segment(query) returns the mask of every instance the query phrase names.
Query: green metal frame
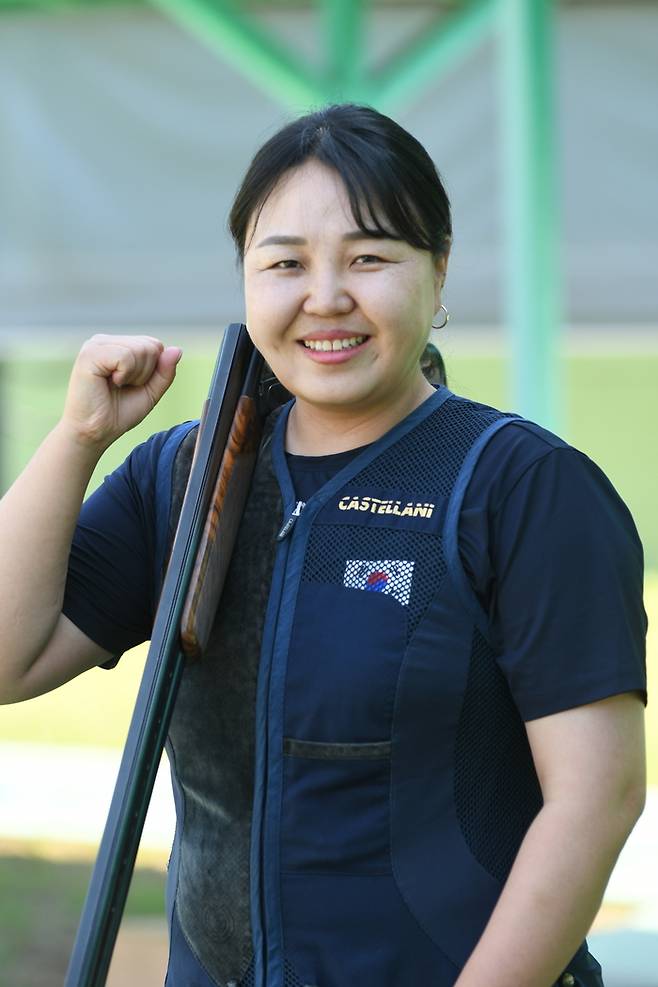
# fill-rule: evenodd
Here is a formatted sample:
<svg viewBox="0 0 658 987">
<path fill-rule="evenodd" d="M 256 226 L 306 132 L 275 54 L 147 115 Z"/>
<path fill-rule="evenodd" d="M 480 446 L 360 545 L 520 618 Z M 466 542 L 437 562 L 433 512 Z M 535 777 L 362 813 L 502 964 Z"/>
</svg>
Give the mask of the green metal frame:
<svg viewBox="0 0 658 987">
<path fill-rule="evenodd" d="M 553 87 L 553 45 L 552 0 L 501 0 L 499 35 L 501 50 L 501 105 L 504 137 L 502 141 L 507 264 L 506 319 L 511 331 L 511 381 L 514 404 L 525 414 L 557 429 L 561 428 L 560 413 L 562 407 L 558 351 L 558 330 L 562 314 L 560 279 L 557 266 L 558 214 Z"/>
<path fill-rule="evenodd" d="M 325 103 L 326 91 L 321 82 L 307 67 L 258 25 L 255 19 L 249 16 L 229 0 L 151 0 L 152 4 L 162 10 L 181 26 L 218 55 L 233 65 L 256 85 L 264 89 L 269 96 L 291 107 L 302 108 Z"/>
<path fill-rule="evenodd" d="M 463 0 L 448 13 L 439 13 L 433 26 L 396 55 L 378 73 L 367 75 L 364 65 L 367 15 L 376 0 L 318 0 L 308 5 L 319 10 L 327 63 L 319 68 L 309 66 L 261 27 L 256 11 L 248 13 L 238 0 L 149 0 L 176 22 L 268 94 L 297 113 L 337 100 L 363 101 L 389 113 L 402 109 L 430 82 L 435 83 L 475 46 L 497 29 L 500 52 L 501 105 L 504 134 L 504 204 L 506 227 L 506 320 L 510 328 L 511 368 L 511 397 L 516 410 L 553 428 L 558 424 L 559 390 L 557 331 L 561 313 L 559 279 L 556 262 L 557 216 L 553 110 L 552 15 L 558 0 Z M 0 0 L 0 7 L 32 6 L 55 9 L 70 5 L 66 0 Z M 286 9 L 282 0 L 267 5 Z"/>
<path fill-rule="evenodd" d="M 450 14 L 437 18 L 434 24 L 417 40 L 396 55 L 391 61 L 372 81 L 370 87 L 370 101 L 384 112 L 392 112 L 409 103 L 430 83 L 434 84 L 453 69 L 464 56 L 486 38 L 493 28 L 499 0 L 465 0 L 461 8 Z"/>
<path fill-rule="evenodd" d="M 367 101 L 364 83 L 365 20 L 369 0 L 320 0 L 328 62 L 325 78 L 326 100 L 340 100 Z"/>
</svg>

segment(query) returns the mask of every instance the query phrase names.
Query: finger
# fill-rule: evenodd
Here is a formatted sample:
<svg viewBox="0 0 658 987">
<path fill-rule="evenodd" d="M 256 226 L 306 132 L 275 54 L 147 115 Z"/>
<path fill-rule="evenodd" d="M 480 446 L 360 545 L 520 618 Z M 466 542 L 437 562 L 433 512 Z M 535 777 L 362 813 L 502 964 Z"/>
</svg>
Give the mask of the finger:
<svg viewBox="0 0 658 987">
<path fill-rule="evenodd" d="M 109 379 L 118 386 L 123 385 L 136 371 L 137 357 L 132 347 L 115 342 L 104 342 L 94 339 L 87 344 L 81 352 L 79 362 L 80 369 L 96 377 Z"/>
<path fill-rule="evenodd" d="M 86 341 L 85 346 L 92 345 L 124 345 L 130 348 L 134 348 L 141 343 L 154 344 L 161 350 L 165 348 L 164 343 L 159 338 L 148 335 L 103 334 L 96 334 Z"/>
<path fill-rule="evenodd" d="M 154 405 L 160 400 L 175 378 L 177 366 L 182 356 L 182 351 L 180 347 L 166 347 L 161 354 L 156 366 L 150 379 L 146 382 L 146 386 L 151 396 Z"/>
<path fill-rule="evenodd" d="M 134 350 L 136 358 L 135 370 L 129 381 L 132 386 L 142 387 L 150 380 L 161 356 L 165 349 L 165 345 L 161 340 L 148 336 L 137 337 L 138 343 Z"/>
<path fill-rule="evenodd" d="M 126 345 L 124 355 L 119 357 L 118 363 L 112 373 L 111 378 L 113 384 L 118 387 L 132 386 L 139 387 L 145 385 L 152 375 L 164 348 L 164 344 L 155 345 L 158 341 L 152 342 L 143 337 L 138 340 L 132 339 L 130 345 Z"/>
<path fill-rule="evenodd" d="M 119 361 L 121 352 L 132 352 L 135 357 L 135 372 L 141 370 L 141 362 L 144 356 L 150 356 L 155 362 L 164 348 L 164 343 L 155 337 L 143 335 L 96 334 L 84 343 L 80 355 L 85 360 L 89 362 L 107 366 L 108 370 L 120 369 L 129 371 L 131 366 L 130 359 L 123 361 L 125 365 L 121 368 L 113 366 L 113 362 Z M 149 368 L 148 378 L 153 368 Z"/>
<path fill-rule="evenodd" d="M 183 354 L 182 348 L 175 346 L 165 347 L 159 358 L 156 370 L 172 379 L 176 372 L 177 366 L 181 359 Z"/>
</svg>

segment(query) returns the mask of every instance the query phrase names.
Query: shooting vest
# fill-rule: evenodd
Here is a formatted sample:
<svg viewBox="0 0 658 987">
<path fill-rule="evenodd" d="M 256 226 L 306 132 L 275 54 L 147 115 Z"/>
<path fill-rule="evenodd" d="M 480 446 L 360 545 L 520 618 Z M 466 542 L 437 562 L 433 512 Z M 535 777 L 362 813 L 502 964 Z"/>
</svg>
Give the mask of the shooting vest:
<svg viewBox="0 0 658 987">
<path fill-rule="evenodd" d="M 283 446 L 288 406 L 269 419 L 207 654 L 184 672 L 168 741 L 178 825 L 167 879 L 171 948 L 167 987 L 451 987 L 488 921 L 526 831 L 543 802 L 526 735 L 489 637 L 488 623 L 459 561 L 457 526 L 463 495 L 481 452 L 493 434 L 513 418 L 440 389 L 408 417 L 357 456 L 297 512 Z M 163 455 L 158 509 L 171 539 L 189 470 L 196 431 L 190 423 L 176 431 Z M 583 944 L 558 984 L 602 987 L 600 968 Z"/>
</svg>

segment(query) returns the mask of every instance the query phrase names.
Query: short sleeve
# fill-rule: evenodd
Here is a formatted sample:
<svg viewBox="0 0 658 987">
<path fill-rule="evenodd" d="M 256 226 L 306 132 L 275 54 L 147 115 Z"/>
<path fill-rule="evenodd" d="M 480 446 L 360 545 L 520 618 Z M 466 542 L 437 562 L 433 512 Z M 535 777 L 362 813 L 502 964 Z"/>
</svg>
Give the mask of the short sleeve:
<svg viewBox="0 0 658 987">
<path fill-rule="evenodd" d="M 118 658 L 123 652 L 149 638 L 157 602 L 154 564 L 156 535 L 155 524 L 155 481 L 158 457 L 169 432 L 157 434 L 136 448 L 83 504 L 72 543 L 62 612 L 95 642 Z"/>
<path fill-rule="evenodd" d="M 646 703 L 645 639 L 647 623 L 642 601 L 643 577 L 643 550 L 629 511 L 603 472 L 583 454 L 561 442 L 543 444 L 539 438 L 534 455 L 527 457 L 528 439 L 524 456 L 530 464 L 517 476 L 507 477 L 507 490 L 501 500 L 503 470 L 493 485 L 498 495 L 489 501 L 486 524 L 488 535 L 487 551 L 478 560 L 471 545 L 469 567 L 481 601 L 485 603 L 499 660 L 517 706 L 526 721 L 628 691 L 640 690 Z"/>
</svg>

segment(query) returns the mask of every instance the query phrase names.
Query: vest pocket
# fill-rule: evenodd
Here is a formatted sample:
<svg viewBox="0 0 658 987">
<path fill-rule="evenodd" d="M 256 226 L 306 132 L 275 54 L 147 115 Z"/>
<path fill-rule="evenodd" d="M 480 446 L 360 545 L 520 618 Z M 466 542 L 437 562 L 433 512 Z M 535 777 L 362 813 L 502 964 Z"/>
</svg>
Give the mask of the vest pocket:
<svg viewBox="0 0 658 987">
<path fill-rule="evenodd" d="M 283 871 L 317 873 L 390 874 L 389 829 L 390 742 L 373 742 L 362 744 L 329 744 L 287 739 L 284 743 L 284 789 L 281 836 L 281 866 Z"/>
<path fill-rule="evenodd" d="M 334 585 L 310 584 L 301 586 L 295 612 L 295 622 L 286 664 L 284 736 L 327 742 L 375 741 L 390 736 L 397 680 L 406 645 L 407 608 L 391 595 Z"/>
<path fill-rule="evenodd" d="M 283 745 L 284 755 L 317 760 L 375 760 L 390 759 L 392 745 L 390 741 L 374 742 L 336 743 L 296 740 L 292 738 L 284 738 Z"/>
</svg>

